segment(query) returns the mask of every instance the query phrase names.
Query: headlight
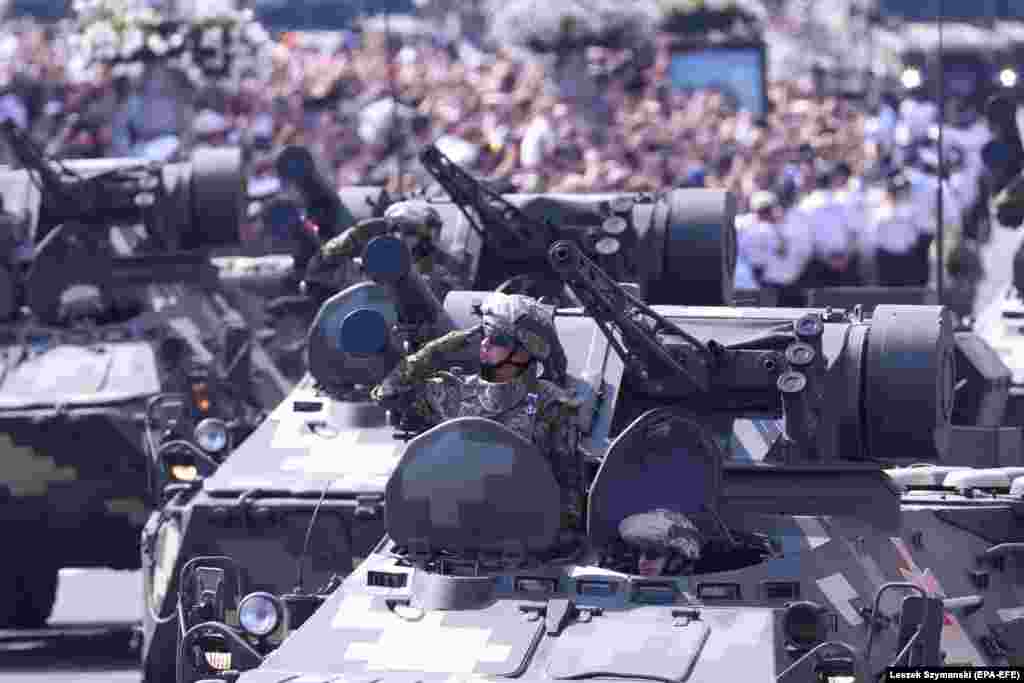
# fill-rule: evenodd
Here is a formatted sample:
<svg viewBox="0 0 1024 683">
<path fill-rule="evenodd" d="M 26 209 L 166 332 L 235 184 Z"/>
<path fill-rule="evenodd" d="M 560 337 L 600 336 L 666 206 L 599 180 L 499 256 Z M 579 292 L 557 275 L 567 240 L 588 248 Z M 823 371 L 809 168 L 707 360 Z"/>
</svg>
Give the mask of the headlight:
<svg viewBox="0 0 1024 683">
<path fill-rule="evenodd" d="M 628 228 L 628 224 L 626 220 L 620 216 L 610 216 L 603 222 L 602 227 L 603 232 L 610 235 L 619 235 L 625 232 Z"/>
<path fill-rule="evenodd" d="M 783 618 L 783 630 L 791 645 L 802 650 L 811 648 L 824 641 L 827 635 L 827 627 L 824 617 L 824 609 L 816 603 L 808 601 L 803 601 L 790 604 L 785 611 Z"/>
<path fill-rule="evenodd" d="M 1018 81 L 1018 74 L 1013 68 L 1004 68 L 999 74 L 999 80 L 1002 86 L 1008 88 L 1012 88 L 1016 86 Z"/>
<path fill-rule="evenodd" d="M 914 89 L 920 87 L 923 81 L 922 74 L 919 68 L 915 67 L 910 67 L 903 70 L 901 76 L 901 82 L 906 89 Z"/>
<path fill-rule="evenodd" d="M 175 464 L 170 466 L 170 474 L 173 479 L 183 482 L 191 482 L 198 478 L 198 468 L 193 464 Z"/>
<path fill-rule="evenodd" d="M 167 518 L 158 530 L 154 550 L 151 589 L 151 600 L 155 609 L 159 609 L 165 598 L 173 577 L 174 570 L 181 545 L 181 532 L 177 523 L 173 520 Z"/>
<path fill-rule="evenodd" d="M 595 249 L 599 254 L 606 256 L 612 255 L 619 251 L 620 247 L 620 241 L 614 237 L 603 237 L 596 242 Z"/>
<path fill-rule="evenodd" d="M 257 637 L 265 637 L 276 630 L 281 621 L 282 611 L 280 604 L 275 597 L 267 593 L 258 592 L 250 594 L 241 600 L 238 610 L 239 623 L 246 632 Z"/>
<path fill-rule="evenodd" d="M 227 426 L 223 421 L 215 418 L 209 418 L 201 421 L 194 430 L 194 438 L 197 444 L 205 451 L 212 453 L 218 453 L 224 450 L 228 446 L 229 438 L 229 434 Z"/>
</svg>

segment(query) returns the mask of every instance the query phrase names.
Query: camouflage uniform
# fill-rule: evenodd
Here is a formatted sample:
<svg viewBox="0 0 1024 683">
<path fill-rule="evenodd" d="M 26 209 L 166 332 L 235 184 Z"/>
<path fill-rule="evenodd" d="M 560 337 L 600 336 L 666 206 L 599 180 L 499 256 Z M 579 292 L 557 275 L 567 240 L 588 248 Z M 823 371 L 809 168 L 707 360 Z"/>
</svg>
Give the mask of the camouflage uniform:
<svg viewBox="0 0 1024 683">
<path fill-rule="evenodd" d="M 374 400 L 384 402 L 400 400 L 428 424 L 435 424 L 450 418 L 476 416 L 498 421 L 535 444 L 549 460 L 563 493 L 564 525 L 568 528 L 581 528 L 584 490 L 582 453 L 578 447 L 579 431 L 577 413 L 579 405 L 566 390 L 552 382 L 539 378 L 538 363 L 557 356 L 561 349 L 550 317 L 532 298 L 516 295 L 492 294 L 483 307 L 483 326 L 451 332 L 424 345 L 419 351 L 404 358 L 372 393 Z M 516 379 L 508 382 L 491 382 L 478 375 L 462 377 L 438 370 L 442 356 L 462 349 L 480 338 L 484 329 L 492 328 L 511 334 L 531 355 L 531 362 Z"/>
<path fill-rule="evenodd" d="M 398 233 L 404 238 L 413 238 L 419 243 L 411 248 L 415 266 L 441 301 L 450 289 L 463 288 L 463 284 L 458 277 L 437 258 L 436 245 L 440 237 L 441 220 L 435 209 L 422 201 L 408 201 L 395 204 L 387 210 L 384 217 L 364 220 L 327 242 L 310 262 L 306 279 L 339 290 L 360 279 L 360 275 L 352 260 L 360 255 L 371 240 L 381 235 Z"/>
</svg>

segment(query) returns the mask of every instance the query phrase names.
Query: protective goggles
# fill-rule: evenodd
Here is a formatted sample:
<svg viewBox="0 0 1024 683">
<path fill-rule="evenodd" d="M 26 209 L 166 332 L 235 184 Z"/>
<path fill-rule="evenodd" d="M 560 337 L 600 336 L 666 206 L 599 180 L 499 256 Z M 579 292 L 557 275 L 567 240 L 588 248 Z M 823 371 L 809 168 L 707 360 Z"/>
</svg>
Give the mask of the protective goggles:
<svg viewBox="0 0 1024 683">
<path fill-rule="evenodd" d="M 491 344 L 505 348 L 515 348 L 518 342 L 515 336 L 511 333 L 503 330 L 490 328 L 484 328 L 483 337 L 488 340 Z"/>
</svg>

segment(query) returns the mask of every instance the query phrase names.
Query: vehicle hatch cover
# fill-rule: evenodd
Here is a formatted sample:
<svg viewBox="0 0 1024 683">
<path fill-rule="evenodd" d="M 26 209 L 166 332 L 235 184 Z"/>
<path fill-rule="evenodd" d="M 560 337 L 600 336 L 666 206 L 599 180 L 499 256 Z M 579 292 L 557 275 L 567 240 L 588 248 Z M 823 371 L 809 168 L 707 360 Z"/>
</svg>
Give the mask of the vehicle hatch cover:
<svg viewBox="0 0 1024 683">
<path fill-rule="evenodd" d="M 120 343 L 89 346 L 59 345 L 16 364 L 10 350 L 3 356 L 5 372 L 0 385 L 0 409 L 16 409 L 52 406 L 56 404 L 73 405 L 95 405 L 125 401 L 157 394 L 161 391 L 155 356 L 151 347 L 144 343 Z"/>
<path fill-rule="evenodd" d="M 392 612 L 385 597 L 350 593 L 330 613 L 330 648 L 324 648 L 325 634 L 322 630 L 304 628 L 292 635 L 274 655 L 274 666 L 280 670 L 310 670 L 313 662 L 317 670 L 357 677 L 366 672 L 409 672 L 443 674 L 475 674 L 489 676 L 518 676 L 524 671 L 544 628 L 544 619 L 533 621 L 524 619 L 517 601 L 498 601 L 483 609 L 468 611 L 427 611 L 410 619 L 400 615 L 398 607 Z"/>
<path fill-rule="evenodd" d="M 667 683 L 680 683 L 688 677 L 710 633 L 710 627 L 702 621 L 692 621 L 684 626 L 675 626 L 670 611 L 662 608 L 640 608 L 625 612 L 609 612 L 590 621 L 574 623 L 558 637 L 547 667 L 548 675 L 559 680 L 603 676 L 650 679 Z"/>
<path fill-rule="evenodd" d="M 389 536 L 400 545 L 420 544 L 426 550 L 543 552 L 553 546 L 560 524 L 560 493 L 550 465 L 534 445 L 503 425 L 483 418 L 464 417 L 444 422 L 410 441 L 386 488 L 386 510 Z"/>
</svg>

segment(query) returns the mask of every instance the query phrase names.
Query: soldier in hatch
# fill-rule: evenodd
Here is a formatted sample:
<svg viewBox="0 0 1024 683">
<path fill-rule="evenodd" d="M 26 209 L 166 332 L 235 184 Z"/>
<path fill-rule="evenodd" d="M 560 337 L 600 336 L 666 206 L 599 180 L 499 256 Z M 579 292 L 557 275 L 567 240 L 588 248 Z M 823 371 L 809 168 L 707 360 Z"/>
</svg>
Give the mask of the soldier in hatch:
<svg viewBox="0 0 1024 683">
<path fill-rule="evenodd" d="M 619 524 L 619 534 L 625 544 L 637 557 L 636 573 L 643 576 L 678 576 L 688 572 L 701 557 L 702 538 L 693 523 L 681 513 L 660 509 L 649 512 L 631 515 Z"/>
<path fill-rule="evenodd" d="M 306 287 L 318 287 L 327 296 L 361 279 L 352 264 L 352 259 L 359 256 L 372 239 L 385 234 L 398 234 L 409 248 L 417 271 L 424 277 L 439 300 L 443 300 L 449 290 L 465 288 L 454 272 L 454 264 L 446 264 L 445 254 L 437 249 L 442 227 L 442 220 L 436 209 L 423 201 L 403 201 L 390 206 L 383 218 L 367 219 L 348 229 L 322 246 L 319 253 L 312 258 L 307 266 Z"/>
<path fill-rule="evenodd" d="M 584 491 L 582 454 L 577 445 L 579 430 L 576 415 L 578 404 L 560 384 L 564 384 L 566 359 L 550 314 L 533 299 L 525 296 L 492 293 L 481 306 L 482 325 L 466 330 L 454 331 L 425 344 L 420 350 L 401 360 L 398 365 L 371 393 L 374 400 L 412 411 L 429 426 L 450 418 L 476 416 L 498 421 L 535 444 L 550 462 L 563 494 L 563 527 L 581 531 Z M 442 356 L 467 348 L 479 338 L 480 374 L 462 377 L 439 371 Z M 541 379 L 541 365 L 555 381 Z"/>
</svg>

